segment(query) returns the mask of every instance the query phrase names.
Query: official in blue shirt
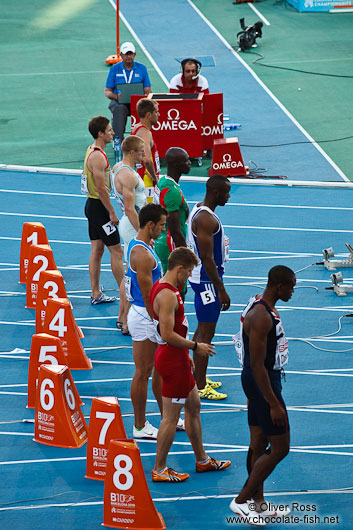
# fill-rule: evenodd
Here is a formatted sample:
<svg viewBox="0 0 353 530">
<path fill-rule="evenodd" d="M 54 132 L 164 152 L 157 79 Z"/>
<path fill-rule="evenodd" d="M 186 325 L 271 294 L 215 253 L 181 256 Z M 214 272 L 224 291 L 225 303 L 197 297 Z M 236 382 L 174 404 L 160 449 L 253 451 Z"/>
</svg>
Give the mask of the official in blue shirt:
<svg viewBox="0 0 353 530">
<path fill-rule="evenodd" d="M 109 72 L 104 93 L 106 97 L 110 100 L 109 108 L 113 115 L 112 124 L 115 135 L 122 142 L 126 125 L 127 118 L 131 113 L 129 104 L 120 103 L 119 99 L 121 95 L 116 87 L 117 84 L 143 83 L 144 93 L 147 96 L 151 91 L 151 85 L 146 66 L 141 63 L 135 62 L 136 51 L 132 42 L 124 42 L 120 48 L 120 54 L 123 60 L 112 66 Z"/>
</svg>

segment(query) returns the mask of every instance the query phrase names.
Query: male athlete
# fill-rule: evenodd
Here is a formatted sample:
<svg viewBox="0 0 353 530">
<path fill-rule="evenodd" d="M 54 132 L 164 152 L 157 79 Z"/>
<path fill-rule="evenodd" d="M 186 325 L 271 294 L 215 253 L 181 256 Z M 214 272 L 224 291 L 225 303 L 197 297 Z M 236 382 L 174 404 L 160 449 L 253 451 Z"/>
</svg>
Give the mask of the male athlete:
<svg viewBox="0 0 353 530">
<path fill-rule="evenodd" d="M 147 203 L 158 202 L 155 198 L 156 185 L 159 179 L 160 165 L 158 150 L 152 135 L 151 129 L 158 121 L 159 113 L 158 108 L 158 104 L 155 100 L 143 98 L 137 102 L 137 112 L 140 119 L 140 122 L 133 127 L 131 134 L 138 136 L 144 141 L 144 147 L 145 155 L 141 164 L 136 167 L 139 174 L 144 181 L 146 189 Z"/>
<path fill-rule="evenodd" d="M 116 297 L 109 297 L 101 292 L 99 285 L 101 262 L 105 245 L 110 252 L 111 260 L 111 269 L 119 286 L 124 275 L 123 262 L 123 253 L 117 228 L 119 221 L 110 199 L 111 183 L 109 162 L 104 150 L 107 144 L 112 142 L 114 132 L 108 119 L 102 116 L 97 116 L 90 120 L 88 128 L 95 142 L 87 148 L 81 182 L 81 191 L 88 196 L 85 207 L 85 214 L 88 219 L 89 227 L 89 235 L 91 243 L 91 253 L 89 261 L 89 270 L 91 285 L 91 305 L 116 301 Z"/>
<path fill-rule="evenodd" d="M 216 326 L 221 310 L 226 311 L 230 306 L 230 299 L 225 289 L 223 281 L 224 267 L 224 262 L 228 261 L 229 249 L 228 238 L 225 237 L 223 227 L 219 218 L 214 212 L 217 206 L 223 206 L 229 201 L 231 185 L 229 180 L 221 175 L 213 175 L 208 180 L 206 186 L 206 194 L 202 202 L 196 204 L 191 212 L 188 222 L 188 245 L 198 257 L 198 264 L 193 271 L 189 282 L 195 294 L 195 307 L 198 323 L 193 340 L 205 342 L 210 344 L 215 333 Z M 214 400 L 226 399 L 227 395 L 216 390 L 221 386 L 221 382 L 214 382 L 206 377 L 208 362 L 208 357 L 200 356 L 196 351 L 194 355 L 195 371 L 195 377 L 201 399 Z"/>
<path fill-rule="evenodd" d="M 158 204 L 149 204 L 141 208 L 138 215 L 140 227 L 136 236 L 130 241 L 127 254 L 128 270 L 125 277 L 126 291 L 127 298 L 131 305 L 128 316 L 128 328 L 131 334 L 133 342 L 133 356 L 135 364 L 135 371 L 131 386 L 131 398 L 134 410 L 135 420 L 132 434 L 136 438 L 157 438 L 158 429 L 149 423 L 145 417 L 148 381 L 153 369 L 154 359 L 158 341 L 157 335 L 153 320 L 153 314 L 150 302 L 150 292 L 154 283 L 161 278 L 161 268 L 156 255 L 151 247 L 151 241 L 157 238 L 165 228 L 167 211 Z M 159 374 L 154 370 L 152 380 L 152 389 L 162 412 L 161 381 Z"/>
<path fill-rule="evenodd" d="M 291 512 L 285 505 L 282 510 L 276 510 L 263 499 L 263 483 L 282 459 L 288 454 L 290 438 L 287 412 L 281 393 L 281 370 L 288 360 L 288 344 L 280 318 L 275 306 L 278 299 L 286 302 L 291 298 L 296 282 L 295 273 L 287 267 L 279 265 L 272 268 L 268 274 L 268 282 L 263 294 L 251 298 L 241 317 L 241 329 L 238 335 L 241 346 L 237 345 L 237 350 L 243 364 L 242 385 L 248 400 L 248 420 L 250 432 L 250 443 L 247 460 L 248 478 L 241 492 L 230 504 L 231 510 L 247 522 L 259 526 L 265 526 L 264 517 L 283 517 Z M 269 443 L 271 449 L 267 449 Z"/>
<path fill-rule="evenodd" d="M 189 214 L 189 208 L 179 183 L 180 178 L 182 174 L 188 174 L 191 167 L 191 162 L 187 152 L 183 149 L 176 147 L 170 147 L 166 153 L 167 175 L 160 178 L 157 185 L 160 192 L 159 199 L 162 206 L 168 211 L 167 224 L 167 230 L 155 241 L 155 250 L 161 261 L 164 274 L 167 270 L 169 254 L 176 248 L 182 246 L 186 246 L 187 221 Z"/>
<path fill-rule="evenodd" d="M 203 446 L 200 413 L 200 400 L 194 378 L 192 374 L 192 360 L 189 354 L 189 348 L 206 357 L 215 353 L 213 345 L 187 340 L 188 322 L 184 312 L 184 304 L 177 286 L 186 282 L 198 260 L 194 253 L 186 247 L 179 247 L 171 253 L 168 262 L 168 268 L 163 278 L 154 284 L 150 296 L 153 313 L 162 342 L 158 347 L 155 357 L 155 368 L 162 377 L 162 391 L 163 414 L 157 438 L 157 450 L 155 464 L 151 479 L 156 482 L 180 482 L 189 478 L 189 473 L 179 473 L 166 465 L 168 453 L 173 441 L 181 409 L 185 406 L 185 430 L 191 442 L 196 458 L 196 472 L 225 470 L 230 464 L 230 460 L 217 461 L 207 455 Z"/>
</svg>

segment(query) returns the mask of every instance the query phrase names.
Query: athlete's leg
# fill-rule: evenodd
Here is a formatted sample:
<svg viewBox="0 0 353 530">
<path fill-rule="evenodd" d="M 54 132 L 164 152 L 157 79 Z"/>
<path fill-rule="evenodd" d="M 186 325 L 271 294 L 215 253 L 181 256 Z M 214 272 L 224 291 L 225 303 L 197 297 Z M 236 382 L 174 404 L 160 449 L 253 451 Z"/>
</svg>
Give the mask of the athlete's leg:
<svg viewBox="0 0 353 530">
<path fill-rule="evenodd" d="M 235 500 L 236 503 L 241 504 L 252 498 L 256 493 L 258 489 L 265 480 L 271 473 L 278 463 L 288 454 L 289 450 L 290 435 L 288 431 L 287 433 L 276 435 L 268 435 L 271 447 L 271 453 L 266 452 L 255 461 L 249 477 L 246 483 L 240 493 Z"/>
<path fill-rule="evenodd" d="M 117 282 L 118 286 L 120 286 L 124 275 L 123 254 L 123 250 L 121 244 L 112 245 L 107 247 L 110 252 L 111 260 L 111 268 L 114 276 Z"/>
<path fill-rule="evenodd" d="M 91 252 L 89 260 L 89 272 L 91 284 L 92 297 L 96 299 L 100 297 L 101 293 L 99 285 L 101 266 L 101 262 L 104 251 L 104 244 L 102 240 L 99 239 L 95 240 L 91 240 Z"/>
<path fill-rule="evenodd" d="M 206 375 L 208 364 L 208 356 L 204 356 L 194 352 L 193 356 L 194 360 L 195 368 L 194 374 L 198 389 L 203 389 L 206 385 Z M 196 341 L 210 344 L 214 336 L 216 327 L 216 323 L 206 322 L 199 322 L 197 328 L 195 332 L 192 340 Z"/>
<path fill-rule="evenodd" d="M 248 454 L 247 459 L 247 468 L 249 477 L 256 461 L 264 454 L 265 454 L 268 443 L 268 438 L 259 426 L 249 425 L 250 433 L 250 442 Z M 257 491 L 253 494 L 253 499 L 260 507 L 264 501 L 263 492 L 263 482 L 259 484 Z M 246 482 L 248 482 L 248 478 Z"/>
<path fill-rule="evenodd" d="M 157 450 L 154 468 L 154 471 L 162 471 L 166 466 L 168 453 L 173 442 L 176 430 L 176 425 L 178 421 L 180 414 L 183 405 L 172 403 L 172 399 L 162 396 L 163 406 L 163 417 L 158 431 L 157 442 Z"/>
<path fill-rule="evenodd" d="M 207 458 L 207 454 L 205 451 L 202 440 L 202 431 L 200 414 L 201 404 L 196 385 L 191 390 L 185 403 L 185 429 L 194 451 L 197 461 L 203 461 Z"/>
<path fill-rule="evenodd" d="M 147 339 L 143 341 L 133 341 L 133 356 L 135 364 L 135 371 L 130 389 L 132 404 L 133 404 L 135 419 L 135 426 L 138 430 L 144 427 L 146 420 L 145 415 L 147 395 L 148 380 L 152 372 L 157 344 Z"/>
<path fill-rule="evenodd" d="M 118 321 L 122 323 L 122 328 L 124 329 L 128 329 L 127 319 L 130 307 L 130 303 L 128 302 L 126 297 L 125 282 L 124 277 L 119 288 L 119 295 L 120 299 L 119 310 Z"/>
</svg>

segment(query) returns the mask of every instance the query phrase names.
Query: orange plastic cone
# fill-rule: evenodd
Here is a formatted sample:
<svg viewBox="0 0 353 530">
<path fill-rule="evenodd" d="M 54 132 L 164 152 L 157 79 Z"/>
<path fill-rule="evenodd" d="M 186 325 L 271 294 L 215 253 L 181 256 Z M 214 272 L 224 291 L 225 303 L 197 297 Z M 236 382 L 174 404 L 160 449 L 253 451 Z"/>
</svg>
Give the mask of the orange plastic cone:
<svg viewBox="0 0 353 530">
<path fill-rule="evenodd" d="M 37 296 L 39 279 L 42 272 L 48 269 L 57 269 L 54 259 L 52 250 L 49 245 L 32 245 L 30 248 L 29 260 L 27 276 L 26 291 L 26 308 L 35 308 Z"/>
<path fill-rule="evenodd" d="M 114 397 L 102 397 L 98 398 L 94 398 L 92 402 L 89 425 L 87 449 L 86 472 L 86 478 L 100 480 L 104 480 L 106 475 L 107 457 L 109 445 L 111 439 L 125 439 L 127 438 L 121 414 L 118 398 Z"/>
<path fill-rule="evenodd" d="M 157 511 L 148 488 L 137 443 L 131 439 L 125 440 L 112 440 L 109 445 L 107 470 L 104 491 L 104 517 L 103 526 L 122 529 L 147 530 L 158 530 L 166 528 L 163 518 Z"/>
<path fill-rule="evenodd" d="M 70 369 L 92 369 L 92 364 L 90 360 L 86 355 L 78 336 L 70 302 L 67 298 L 48 298 L 47 303 L 46 312 L 44 321 L 43 332 L 60 338 L 62 348 L 65 354 L 66 362 Z"/>
<path fill-rule="evenodd" d="M 41 333 L 43 330 L 46 308 L 46 303 L 48 298 L 67 298 L 67 295 L 65 287 L 65 283 L 61 272 L 57 270 L 47 270 L 40 273 L 38 285 L 38 289 L 36 303 L 36 333 Z"/>
<path fill-rule="evenodd" d="M 64 365 L 41 365 L 39 372 L 36 402 L 35 419 L 35 432 L 34 441 L 44 444 L 57 447 L 78 448 L 82 446 L 87 440 L 87 425 L 76 397 L 78 395 L 68 367 Z"/>
<path fill-rule="evenodd" d="M 35 408 L 36 402 L 36 390 L 38 382 L 38 373 L 39 369 L 42 364 L 65 365 L 66 361 L 64 353 L 62 349 L 60 339 L 51 335 L 44 333 L 34 334 L 32 338 L 29 364 L 28 379 L 28 385 L 27 408 Z M 84 405 L 80 397 L 77 393 L 77 399 L 80 405 Z M 74 389 L 76 392 L 76 387 Z"/>
<path fill-rule="evenodd" d="M 21 241 L 20 256 L 20 284 L 26 284 L 28 266 L 29 260 L 29 253 L 31 245 L 45 244 L 49 246 L 49 244 L 45 228 L 43 224 L 38 222 L 25 222 L 23 225 Z"/>
</svg>

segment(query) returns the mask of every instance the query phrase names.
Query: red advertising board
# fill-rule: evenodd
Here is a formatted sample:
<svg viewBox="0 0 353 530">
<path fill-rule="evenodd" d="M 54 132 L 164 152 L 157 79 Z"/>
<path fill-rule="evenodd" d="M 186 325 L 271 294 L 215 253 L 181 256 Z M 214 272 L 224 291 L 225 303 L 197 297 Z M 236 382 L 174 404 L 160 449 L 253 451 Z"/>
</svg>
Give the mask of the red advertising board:
<svg viewBox="0 0 353 530">
<path fill-rule="evenodd" d="M 223 94 L 197 94 L 192 98 L 177 94 L 150 94 L 148 97 L 158 101 L 160 115 L 158 123 L 151 128 L 161 158 L 165 157 L 166 151 L 171 147 L 180 147 L 186 150 L 191 158 L 201 157 L 203 151 L 212 148 L 214 139 L 223 138 Z M 144 96 L 131 95 L 131 126 L 133 127 L 139 120 L 136 109 L 137 101 Z"/>
</svg>

